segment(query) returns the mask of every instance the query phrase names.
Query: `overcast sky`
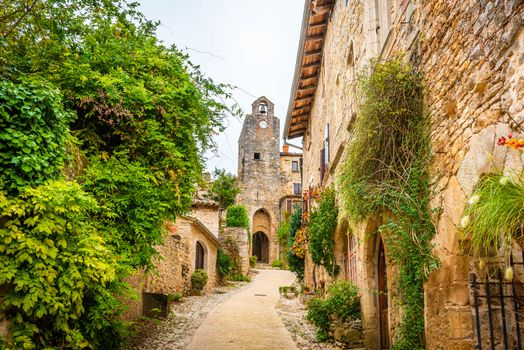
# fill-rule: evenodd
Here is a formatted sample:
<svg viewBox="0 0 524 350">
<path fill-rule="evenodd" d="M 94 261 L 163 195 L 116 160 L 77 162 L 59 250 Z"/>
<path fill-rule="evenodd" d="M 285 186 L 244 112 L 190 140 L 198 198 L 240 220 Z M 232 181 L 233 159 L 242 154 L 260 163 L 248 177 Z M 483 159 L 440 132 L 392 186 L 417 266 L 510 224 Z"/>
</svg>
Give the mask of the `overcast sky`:
<svg viewBox="0 0 524 350">
<path fill-rule="evenodd" d="M 149 19 L 162 21 L 156 36 L 167 44 L 175 44 L 181 49 L 185 49 L 190 56 L 192 62 L 201 65 L 201 71 L 218 82 L 231 84 L 240 87 L 232 93 L 244 112 L 249 112 L 251 104 L 258 97 L 264 95 L 275 104 L 275 115 L 281 119 L 281 130 L 284 125 L 299 39 L 304 0 L 142 0 L 141 10 Z M 210 172 L 216 167 L 225 169 L 235 174 L 237 170 L 237 149 L 242 120 L 229 118 L 225 132 L 215 138 L 218 145 L 218 155 L 209 154 L 207 168 Z"/>
</svg>

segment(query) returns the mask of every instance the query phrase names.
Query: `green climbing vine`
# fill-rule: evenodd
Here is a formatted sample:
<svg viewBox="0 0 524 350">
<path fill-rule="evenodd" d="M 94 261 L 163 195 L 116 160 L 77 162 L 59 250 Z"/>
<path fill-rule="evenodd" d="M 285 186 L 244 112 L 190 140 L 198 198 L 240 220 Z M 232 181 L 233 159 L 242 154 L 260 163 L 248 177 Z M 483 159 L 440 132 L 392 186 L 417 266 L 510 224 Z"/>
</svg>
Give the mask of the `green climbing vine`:
<svg viewBox="0 0 524 350">
<path fill-rule="evenodd" d="M 338 214 L 338 208 L 336 204 L 335 193 L 334 188 L 327 188 L 321 195 L 318 207 L 312 211 L 308 223 L 307 228 L 309 235 L 309 250 L 312 260 L 315 264 L 323 266 L 332 277 L 336 276 L 340 268 L 335 262 L 334 249 L 334 235 L 337 224 Z"/>
<path fill-rule="evenodd" d="M 340 193 L 344 207 L 352 222 L 356 223 L 373 215 L 382 215 L 384 224 L 377 231 L 382 234 L 388 248 L 388 255 L 399 268 L 397 291 L 399 304 L 403 311 L 402 318 L 393 341 L 393 349 L 424 349 L 423 284 L 429 273 L 437 264 L 432 256 L 430 242 L 435 230 L 430 218 L 429 203 L 429 182 L 428 167 L 430 155 L 429 140 L 429 118 L 423 106 L 423 89 L 421 76 L 400 58 L 389 60 L 377 60 L 373 62 L 371 72 L 361 75 L 357 81 L 360 101 L 359 114 L 354 127 L 354 133 L 339 181 Z"/>
</svg>

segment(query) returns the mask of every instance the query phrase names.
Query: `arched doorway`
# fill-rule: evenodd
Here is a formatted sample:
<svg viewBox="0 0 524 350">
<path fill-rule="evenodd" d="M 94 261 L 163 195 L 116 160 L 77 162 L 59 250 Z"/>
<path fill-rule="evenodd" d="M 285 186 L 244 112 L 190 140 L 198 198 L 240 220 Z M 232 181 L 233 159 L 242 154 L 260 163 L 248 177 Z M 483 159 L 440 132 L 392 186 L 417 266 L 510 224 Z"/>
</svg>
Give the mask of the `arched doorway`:
<svg viewBox="0 0 524 350">
<path fill-rule="evenodd" d="M 388 299 L 387 280 L 386 261 L 384 247 L 383 242 L 381 238 L 379 238 L 378 256 L 377 273 L 377 280 L 379 294 L 378 295 L 379 314 L 380 336 L 381 348 L 382 350 L 390 348 L 389 326 L 388 315 Z"/>
<path fill-rule="evenodd" d="M 269 240 L 266 234 L 260 231 L 253 235 L 253 239 L 252 256 L 257 256 L 257 261 L 264 263 L 269 263 Z"/>
<path fill-rule="evenodd" d="M 206 265 L 205 263 L 206 261 L 205 257 L 206 253 L 204 245 L 201 242 L 197 241 L 196 243 L 195 262 L 195 269 L 205 269 Z"/>
</svg>

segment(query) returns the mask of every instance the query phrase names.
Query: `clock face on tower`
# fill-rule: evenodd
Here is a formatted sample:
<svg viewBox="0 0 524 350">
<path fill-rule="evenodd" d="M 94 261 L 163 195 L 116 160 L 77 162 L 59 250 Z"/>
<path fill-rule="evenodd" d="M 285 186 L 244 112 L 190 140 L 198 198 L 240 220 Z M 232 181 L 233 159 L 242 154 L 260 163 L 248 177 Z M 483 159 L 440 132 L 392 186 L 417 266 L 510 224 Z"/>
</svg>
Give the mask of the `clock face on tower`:
<svg viewBox="0 0 524 350">
<path fill-rule="evenodd" d="M 259 127 L 263 129 L 267 128 L 268 124 L 266 121 L 263 120 L 259 122 Z"/>
</svg>

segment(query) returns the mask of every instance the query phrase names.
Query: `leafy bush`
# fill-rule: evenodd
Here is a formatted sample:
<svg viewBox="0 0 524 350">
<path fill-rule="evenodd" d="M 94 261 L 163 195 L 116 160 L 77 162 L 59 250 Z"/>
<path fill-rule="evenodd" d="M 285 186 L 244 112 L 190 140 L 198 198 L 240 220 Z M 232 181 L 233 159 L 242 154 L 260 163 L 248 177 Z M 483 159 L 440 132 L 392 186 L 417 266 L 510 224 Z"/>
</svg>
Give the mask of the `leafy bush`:
<svg viewBox="0 0 524 350">
<path fill-rule="evenodd" d="M 256 266 L 257 260 L 257 256 L 251 256 L 249 257 L 250 267 L 254 268 Z"/>
<path fill-rule="evenodd" d="M 289 240 L 290 219 L 291 214 L 288 212 L 284 212 L 283 219 L 280 224 L 277 230 L 277 239 L 278 243 L 283 244 L 287 244 L 288 238 Z"/>
<path fill-rule="evenodd" d="M 226 225 L 229 227 L 238 227 L 245 228 L 249 229 L 250 225 L 249 219 L 246 208 L 242 205 L 232 205 L 227 208 L 226 217 Z"/>
<path fill-rule="evenodd" d="M 334 235 L 337 224 L 338 214 L 338 208 L 336 203 L 334 190 L 331 188 L 324 191 L 321 196 L 318 208 L 314 209 L 311 213 L 307 228 L 309 233 L 309 251 L 313 263 L 324 266 L 327 272 L 332 276 L 336 275 L 339 268 L 335 265 L 334 246 Z"/>
<path fill-rule="evenodd" d="M 230 255 L 225 252 L 220 248 L 217 251 L 217 259 L 216 264 L 217 270 L 221 279 L 223 279 L 227 277 L 231 272 L 235 264 L 233 260 L 230 256 Z"/>
<path fill-rule="evenodd" d="M 115 320 L 121 306 L 113 294 L 118 291 L 117 270 L 117 259 L 91 221 L 89 215 L 98 209 L 96 201 L 84 192 L 78 184 L 57 181 L 34 188 L 26 188 L 19 197 L 0 200 L 0 216 L 4 220 L 0 230 L 0 285 L 12 286 L 2 303 L 0 308 L 13 323 L 13 347 L 18 348 L 62 348 L 66 343 L 70 348 L 97 347 L 113 348 L 118 342 L 121 324 Z"/>
<path fill-rule="evenodd" d="M 26 186 L 43 184 L 46 180 L 55 179 L 61 175 L 64 159 L 66 137 L 68 133 L 68 124 L 73 120 L 73 114 L 64 110 L 60 93 L 53 85 L 37 80 L 22 77 L 22 82 L 16 84 L 7 80 L 0 81 L 0 177 L 4 182 L 5 188 L 9 194 L 17 194 L 22 188 Z"/>
<path fill-rule="evenodd" d="M 474 193 L 470 198 L 469 205 L 465 210 L 464 216 L 461 221 L 466 239 L 470 240 L 473 251 L 477 254 L 483 255 L 487 254 L 492 255 L 502 247 L 506 252 L 511 249 L 514 238 L 523 236 L 522 227 L 524 220 L 524 172 L 508 177 L 501 174 L 496 174 L 484 177 L 478 185 Z"/>
<path fill-rule="evenodd" d="M 328 307 L 324 300 L 317 298 L 313 298 L 307 305 L 308 309 L 306 318 L 311 322 L 317 327 L 317 340 L 322 341 L 329 339 L 330 314 L 331 310 L 330 311 Z"/>
<path fill-rule="evenodd" d="M 214 179 L 209 190 L 208 195 L 209 198 L 219 203 L 222 208 L 227 208 L 235 203 L 236 196 L 240 193 L 240 189 L 237 184 L 237 177 L 229 173 L 222 169 L 215 169 L 214 174 Z"/>
<path fill-rule="evenodd" d="M 295 205 L 291 216 L 289 230 L 289 235 L 287 249 L 287 259 L 290 270 L 296 274 L 299 280 L 304 280 L 304 256 L 298 256 L 293 252 L 292 248 L 294 245 L 297 231 L 301 228 L 302 222 L 302 209 L 300 205 Z"/>
<path fill-rule="evenodd" d="M 279 260 L 275 260 L 271 262 L 272 267 L 278 268 L 282 268 L 286 266 L 285 265 L 283 261 Z"/>
<path fill-rule="evenodd" d="M 229 276 L 228 279 L 232 281 L 249 282 L 251 282 L 251 278 L 248 276 L 240 274 L 233 274 Z"/>
<path fill-rule="evenodd" d="M 193 289 L 202 290 L 207 283 L 208 279 L 208 275 L 206 271 L 202 269 L 196 269 L 191 276 L 191 285 Z"/>
<path fill-rule="evenodd" d="M 164 232 L 163 225 L 166 220 L 174 220 L 172 213 L 174 209 L 170 204 L 177 200 L 173 197 L 169 187 L 158 187 L 156 180 L 156 176 L 138 162 L 130 161 L 126 154 L 119 153 L 105 161 L 93 159 L 91 164 L 87 169 L 83 177 L 85 189 L 95 195 L 104 210 L 99 212 L 97 219 L 101 224 L 101 228 L 110 239 L 111 243 L 126 262 L 134 267 L 145 266 L 152 267 L 151 259 L 157 252 L 154 247 L 162 242 Z"/>
<path fill-rule="evenodd" d="M 182 298 L 183 297 L 181 293 L 176 292 L 176 293 L 169 294 L 167 300 L 168 298 L 168 302 L 179 302 Z"/>
<path fill-rule="evenodd" d="M 330 316 L 337 316 L 340 321 L 360 319 L 361 315 L 360 298 L 358 292 L 358 288 L 352 283 L 348 281 L 343 280 L 334 282 L 330 287 L 329 285 L 326 299 L 314 298 L 308 303 L 307 319 L 313 323 L 318 328 L 317 335 L 318 340 L 323 341 L 329 339 Z"/>
<path fill-rule="evenodd" d="M 298 295 L 298 291 L 296 287 L 294 286 L 280 286 L 279 289 L 279 293 L 283 295 L 284 295 L 289 292 L 295 294 L 295 296 Z"/>
</svg>

